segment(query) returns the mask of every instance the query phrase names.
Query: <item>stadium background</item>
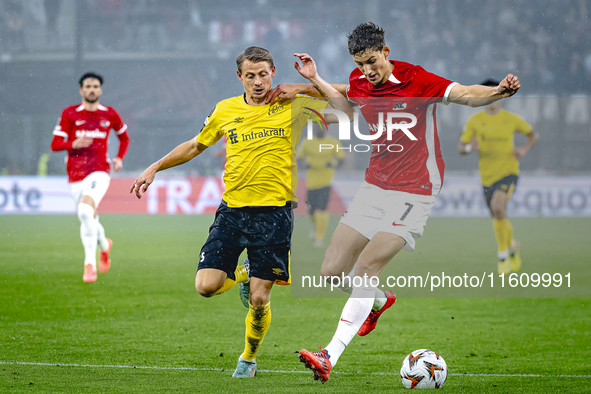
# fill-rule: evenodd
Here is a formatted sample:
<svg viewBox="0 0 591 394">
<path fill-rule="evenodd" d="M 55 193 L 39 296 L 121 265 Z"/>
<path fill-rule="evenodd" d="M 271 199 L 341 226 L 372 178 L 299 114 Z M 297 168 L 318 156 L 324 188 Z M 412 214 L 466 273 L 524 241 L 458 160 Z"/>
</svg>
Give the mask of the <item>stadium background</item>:
<svg viewBox="0 0 591 394">
<path fill-rule="evenodd" d="M 39 155 L 50 152 L 51 131 L 63 107 L 78 103 L 77 79 L 86 70 L 96 70 L 105 76 L 103 103 L 115 107 L 129 125 L 131 144 L 123 175 L 134 176 L 178 143 L 194 136 L 214 103 L 243 91 L 235 73 L 235 57 L 247 46 L 257 44 L 270 49 L 277 65 L 276 83 L 303 81 L 293 68 L 292 52 L 306 51 L 316 59 L 321 75 L 331 83 L 345 83 L 354 65 L 346 49 L 346 34 L 359 22 L 371 20 L 386 27 L 386 41 L 392 48 L 391 58 L 420 64 L 426 69 L 464 84 L 474 84 L 490 77 L 500 78 L 514 71 L 524 83 L 518 97 L 507 102 L 508 110 L 515 110 L 532 123 L 541 136 L 540 142 L 521 163 L 523 171 L 555 175 L 588 173 L 591 168 L 591 138 L 588 101 L 582 114 L 567 115 L 571 100 L 562 98 L 591 95 L 591 22 L 588 18 L 589 1 L 540 0 L 533 7 L 531 1 L 366 1 L 362 7 L 355 2 L 300 1 L 297 6 L 261 0 L 244 5 L 235 1 L 216 2 L 139 0 L 33 0 L 27 1 L 1 0 L 0 9 L 0 173 L 4 175 L 37 175 Z M 456 154 L 457 139 L 470 109 L 453 106 L 439 109 L 442 147 L 448 173 L 476 171 L 475 155 L 467 159 Z M 182 175 L 217 175 L 222 161 L 214 157 L 215 147 L 200 161 L 170 171 Z M 63 153 L 51 153 L 48 165 L 48 175 L 64 175 Z M 348 155 L 343 171 L 364 170 L 367 155 Z M 547 106 L 541 97 L 561 97 Z M 556 109 L 555 117 L 540 116 Z"/>
<path fill-rule="evenodd" d="M 589 302 L 589 295 L 589 219 L 575 216 L 591 216 L 591 102 L 591 0 L 442 1 L 379 0 L 326 2 L 143 0 L 0 0 L 0 213 L 36 212 L 13 206 L 14 184 L 18 185 L 20 202 L 37 202 L 34 189 L 47 181 L 60 184 L 58 207 L 74 212 L 65 178 L 64 153 L 50 153 L 51 132 L 63 107 L 80 102 L 77 80 L 84 71 L 95 70 L 106 77 L 101 102 L 117 109 L 129 126 L 131 142 L 123 173 L 114 174 L 112 190 L 119 192 L 115 205 L 120 206 L 130 179 L 181 142 L 193 137 L 216 101 L 243 93 L 235 72 L 235 57 L 249 44 L 270 48 L 278 69 L 275 83 L 303 81 L 293 69 L 292 52 L 306 51 L 316 59 L 322 76 L 330 82 L 345 82 L 354 65 L 346 49 L 346 33 L 359 23 L 371 20 L 385 27 L 392 58 L 407 61 L 466 85 L 515 72 L 524 86 L 516 97 L 506 101 L 506 108 L 525 117 L 541 135 L 540 141 L 523 160 L 519 193 L 533 208 L 522 204 L 509 213 L 525 216 L 570 216 L 517 218 L 512 221 L 524 247 L 524 272 L 571 272 L 577 288 L 560 288 L 560 299 L 547 298 L 543 288 L 533 289 L 533 296 L 502 288 L 495 298 L 469 290 L 450 299 L 408 298 L 401 288 L 396 313 L 383 316 L 375 336 L 354 340 L 327 385 L 315 385 L 309 374 L 302 373 L 294 351 L 329 341 L 344 300 L 295 298 L 288 287 L 273 289 L 273 323 L 260 354 L 261 375 L 252 382 L 233 382 L 229 377 L 242 347 L 244 311 L 235 292 L 209 300 L 198 297 L 193 287 L 196 260 L 212 216 L 101 215 L 101 221 L 116 241 L 113 268 L 90 288 L 82 282 L 79 224 L 75 215 L 0 215 L 0 391 L 83 392 L 311 392 L 315 390 L 330 392 L 393 392 L 402 387 L 397 376 L 400 363 L 409 351 L 427 346 L 444 355 L 451 372 L 445 388 L 450 392 L 586 392 L 591 384 Z M 382 273 L 388 275 L 421 271 L 480 274 L 496 269 L 495 246 L 489 218 L 432 218 L 416 253 L 406 253 Z M 460 157 L 455 149 L 463 123 L 475 109 L 438 106 L 439 129 L 447 169 L 442 216 L 487 216 L 482 203 L 445 212 L 457 201 L 481 197 L 476 156 Z M 190 201 L 157 199 L 157 213 L 199 213 L 197 197 L 206 184 L 219 186 L 220 162 L 213 147 L 195 161 L 166 172 L 159 193 L 178 192 L 194 181 Z M 294 267 L 316 274 L 325 249 L 311 248 L 307 218 L 297 217 L 294 235 Z M 336 177 L 345 186 L 358 182 L 369 157 L 350 153 Z M 38 163 L 48 157 L 47 170 Z M 339 220 L 332 217 L 329 233 Z"/>
</svg>

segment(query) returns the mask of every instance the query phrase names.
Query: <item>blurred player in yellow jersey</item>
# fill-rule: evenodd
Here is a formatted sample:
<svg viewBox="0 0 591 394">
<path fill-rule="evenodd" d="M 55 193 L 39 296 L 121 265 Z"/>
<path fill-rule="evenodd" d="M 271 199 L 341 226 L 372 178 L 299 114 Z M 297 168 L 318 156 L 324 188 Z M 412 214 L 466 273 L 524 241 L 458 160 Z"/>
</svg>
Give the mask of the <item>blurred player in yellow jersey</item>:
<svg viewBox="0 0 591 394">
<path fill-rule="evenodd" d="M 329 213 L 327 210 L 330 194 L 332 181 L 334 177 L 335 169 L 341 164 L 344 157 L 344 152 L 339 150 L 340 146 L 338 140 L 326 134 L 325 129 L 317 125 L 313 126 L 314 135 L 312 139 L 305 139 L 301 144 L 297 154 L 298 160 L 303 163 L 307 171 L 306 180 L 306 186 L 308 191 L 307 198 L 307 202 L 309 205 L 309 213 L 313 226 L 313 235 L 311 231 L 311 237 L 315 238 L 314 246 L 318 247 L 322 247 L 329 221 Z"/>
<path fill-rule="evenodd" d="M 295 195 L 295 154 L 301 131 L 308 118 L 302 108 L 321 110 L 334 108 L 346 113 L 351 121 L 353 112 L 344 96 L 318 76 L 313 59 L 306 54 L 295 54 L 303 64 L 295 63 L 296 70 L 323 92 L 328 101 L 303 98 L 296 100 L 282 100 L 265 103 L 276 70 L 270 52 L 263 48 L 250 46 L 236 60 L 238 76 L 244 87 L 244 94 L 218 102 L 205 121 L 202 129 L 196 137 L 178 146 L 167 155 L 149 167 L 136 180 L 130 189 L 140 198 L 145 193 L 159 171 L 182 164 L 194 158 L 226 136 L 227 140 L 223 199 L 217 211 L 207 239 L 199 255 L 195 286 L 201 296 L 210 297 L 224 293 L 239 282 L 241 287 L 241 299 L 249 311 L 246 318 L 245 348 L 239 359 L 233 377 L 254 377 L 257 371 L 256 355 L 271 324 L 270 292 L 274 284 L 290 284 L 290 253 L 294 206 L 297 202 Z M 238 259 L 244 249 L 248 252 L 249 268 L 238 266 Z M 325 117 L 327 124 L 339 121 L 333 113 Z"/>
<path fill-rule="evenodd" d="M 479 166 L 486 202 L 491 212 L 493 219 L 493 228 L 498 247 L 498 272 L 507 274 L 520 269 L 521 263 L 519 252 L 519 242 L 514 239 L 512 226 L 507 217 L 506 208 L 511 196 L 515 189 L 519 173 L 519 161 L 537 141 L 540 136 L 520 116 L 501 109 L 500 101 L 496 101 L 468 119 L 458 145 L 459 154 L 467 154 L 473 151 L 478 151 L 479 157 Z M 528 136 L 527 142 L 521 147 L 514 146 L 514 132 Z M 498 86 L 498 81 L 488 80 L 481 85 L 490 86 Z"/>
</svg>

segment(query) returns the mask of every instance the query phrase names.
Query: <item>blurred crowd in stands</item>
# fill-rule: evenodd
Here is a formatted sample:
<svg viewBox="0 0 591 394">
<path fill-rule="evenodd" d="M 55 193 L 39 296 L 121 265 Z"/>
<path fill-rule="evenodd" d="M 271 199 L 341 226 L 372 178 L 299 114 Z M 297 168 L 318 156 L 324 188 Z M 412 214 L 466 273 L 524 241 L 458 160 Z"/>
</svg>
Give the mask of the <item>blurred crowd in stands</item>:
<svg viewBox="0 0 591 394">
<path fill-rule="evenodd" d="M 530 93 L 539 94 L 549 89 L 558 94 L 591 93 L 591 22 L 589 16 L 591 0 L 468 0 L 422 1 L 400 0 L 346 1 L 333 2 L 310 0 L 289 3 L 261 0 L 251 2 L 229 1 L 215 2 L 183 0 L 0 0 L 0 54 L 31 51 L 73 50 L 77 16 L 85 52 L 176 53 L 185 55 L 206 50 L 232 59 L 246 46 L 256 44 L 268 47 L 279 60 L 291 60 L 289 55 L 295 51 L 307 51 L 316 57 L 323 73 L 338 81 L 345 80 L 354 65 L 347 56 L 346 35 L 357 23 L 371 19 L 384 27 L 387 33 L 387 42 L 393 49 L 392 58 L 421 64 L 429 70 L 452 79 L 474 83 L 486 76 L 501 76 L 512 70 L 537 89 Z"/>
<path fill-rule="evenodd" d="M 205 117 L 217 101 L 243 93 L 242 86 L 236 77 L 235 58 L 246 46 L 255 45 L 267 47 L 274 56 L 277 72 L 275 83 L 304 82 L 293 69 L 293 52 L 306 52 L 313 56 L 323 77 L 332 83 L 345 83 L 355 65 L 348 52 L 346 34 L 361 22 L 373 21 L 386 29 L 386 41 L 392 50 L 390 58 L 422 65 L 427 70 L 463 84 L 475 84 L 492 77 L 499 79 L 511 72 L 518 74 L 523 86 L 520 96 L 556 96 L 591 95 L 591 0 L 338 0 L 301 0 L 289 2 L 266 0 L 237 1 L 171 0 L 0 0 L 0 114 L 0 173 L 35 174 L 39 156 L 47 152 L 53 126 L 62 108 L 79 102 L 77 80 L 82 72 L 92 69 L 106 76 L 102 103 L 116 107 L 129 125 L 132 145 L 125 169 L 133 171 L 144 167 L 182 141 L 188 140 L 198 132 Z M 573 141 L 563 138 L 564 128 L 553 126 L 553 135 L 543 135 L 539 147 L 523 162 L 524 169 L 568 172 L 591 171 L 591 157 L 578 152 L 591 150 L 591 135 L 587 126 L 578 127 L 581 137 Z M 455 157 L 455 145 L 460 126 L 454 127 L 442 142 L 443 149 L 453 153 L 446 156 L 449 170 L 461 169 L 464 164 Z M 221 168 L 212 149 L 211 157 L 185 169 L 191 174 L 215 173 Z M 52 153 L 48 173 L 63 174 L 63 157 Z M 365 168 L 362 159 L 355 167 Z"/>
</svg>

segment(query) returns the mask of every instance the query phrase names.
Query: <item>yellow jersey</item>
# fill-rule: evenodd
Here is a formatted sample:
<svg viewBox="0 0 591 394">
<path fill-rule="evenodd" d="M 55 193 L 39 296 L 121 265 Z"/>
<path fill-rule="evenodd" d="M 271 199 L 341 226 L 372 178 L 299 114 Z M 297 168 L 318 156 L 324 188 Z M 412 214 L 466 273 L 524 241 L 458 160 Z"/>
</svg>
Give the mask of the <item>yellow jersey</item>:
<svg viewBox="0 0 591 394">
<path fill-rule="evenodd" d="M 302 129 L 307 122 L 309 116 L 303 107 L 311 108 L 317 111 L 325 108 L 329 102 L 305 97 L 299 97 L 293 100 L 284 100 L 261 106 L 252 106 L 246 103 L 245 96 L 241 95 L 218 102 L 206 119 L 203 127 L 197 138 L 199 143 L 210 147 L 225 135 L 227 139 L 226 150 L 227 161 L 223 178 L 225 185 L 223 197 L 229 207 L 262 206 L 283 206 L 290 201 L 297 202 L 296 194 L 297 174 L 295 149 L 300 139 Z"/>
<path fill-rule="evenodd" d="M 326 135 L 322 138 L 317 138 L 315 135 L 312 140 L 304 139 L 298 151 L 298 158 L 304 159 L 308 167 L 307 172 L 306 185 L 308 190 L 314 190 L 330 186 L 334 177 L 335 169 L 338 160 L 344 158 L 344 154 L 343 150 L 337 150 L 340 146 L 339 141 L 331 136 Z M 333 149 L 320 148 L 320 144 L 327 145 L 332 145 Z"/>
<path fill-rule="evenodd" d="M 478 142 L 479 166 L 483 186 L 490 186 L 506 176 L 519 174 L 519 164 L 513 155 L 514 139 L 514 132 L 522 134 L 529 134 L 533 128 L 518 115 L 501 109 L 497 115 L 490 115 L 483 111 L 479 112 L 468 119 L 461 137 L 462 143 L 470 143 L 475 136 Z"/>
</svg>

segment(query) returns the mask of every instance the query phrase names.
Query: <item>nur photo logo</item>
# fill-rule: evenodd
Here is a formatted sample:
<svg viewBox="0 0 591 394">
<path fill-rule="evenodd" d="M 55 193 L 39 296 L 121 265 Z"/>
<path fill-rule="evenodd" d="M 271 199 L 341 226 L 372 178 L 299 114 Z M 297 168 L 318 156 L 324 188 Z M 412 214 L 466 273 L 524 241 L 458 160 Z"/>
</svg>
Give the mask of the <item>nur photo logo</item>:
<svg viewBox="0 0 591 394">
<path fill-rule="evenodd" d="M 409 140 L 414 141 L 418 140 L 416 136 L 411 132 L 411 128 L 417 125 L 417 119 L 414 114 L 407 112 L 385 112 L 381 111 L 377 113 L 378 120 L 376 124 L 368 123 L 369 130 L 373 134 L 364 134 L 359 131 L 359 109 L 354 108 L 353 133 L 356 138 L 363 141 L 376 141 L 385 135 L 385 141 L 389 142 L 393 141 L 395 131 L 402 131 Z M 351 127 L 351 123 L 345 113 L 339 110 L 333 109 L 323 109 L 319 112 L 308 107 L 304 107 L 305 113 L 310 116 L 307 125 L 307 139 L 313 139 L 313 124 L 315 123 L 321 128 L 328 130 L 328 126 L 323 114 L 333 114 L 337 117 L 339 126 L 338 139 L 341 141 L 350 141 L 352 138 Z M 367 152 L 375 148 L 379 151 L 384 150 L 391 152 L 402 152 L 404 149 L 403 145 L 396 143 L 383 143 L 375 144 L 362 144 L 335 146 L 331 144 L 320 144 L 319 151 L 333 149 L 360 152 Z M 396 103 L 392 109 L 395 111 L 407 108 L 405 103 Z"/>
</svg>

